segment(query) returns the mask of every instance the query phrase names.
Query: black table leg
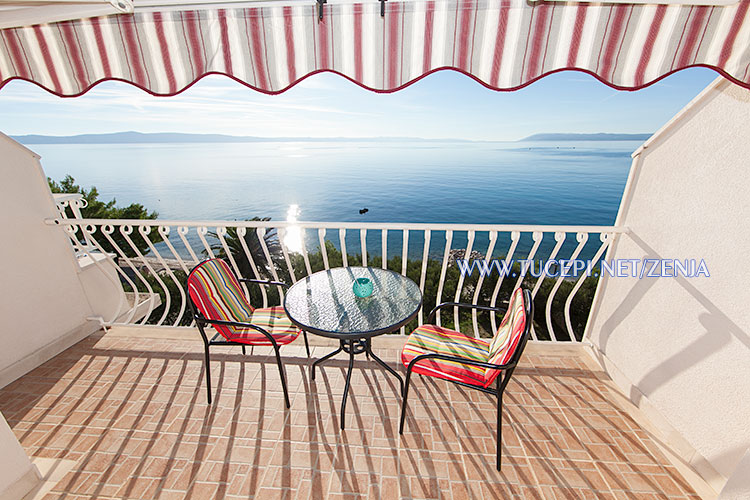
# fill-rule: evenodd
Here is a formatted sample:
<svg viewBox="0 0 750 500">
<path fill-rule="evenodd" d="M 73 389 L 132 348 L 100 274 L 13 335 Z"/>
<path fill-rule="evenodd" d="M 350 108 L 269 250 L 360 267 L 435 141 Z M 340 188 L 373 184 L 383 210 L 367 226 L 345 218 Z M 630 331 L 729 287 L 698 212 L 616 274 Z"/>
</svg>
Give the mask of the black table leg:
<svg viewBox="0 0 750 500">
<path fill-rule="evenodd" d="M 345 426 L 345 411 L 348 394 L 353 367 L 353 363 L 355 351 L 354 344 L 350 340 L 348 350 L 350 355 L 349 364 L 346 377 L 346 381 L 344 390 L 342 398 L 341 410 L 340 423 L 341 430 L 344 430 Z"/>
<path fill-rule="evenodd" d="M 404 393 L 404 384 L 403 380 L 397 372 L 376 355 L 372 352 L 369 338 L 366 345 L 366 351 L 370 357 L 398 379 L 400 386 L 402 398 Z"/>
<path fill-rule="evenodd" d="M 334 356 L 343 350 L 344 345 L 344 341 L 342 340 L 338 349 L 334 351 L 315 361 L 312 366 L 312 372 L 311 376 L 312 380 L 315 380 L 315 367 L 319 364 Z"/>
<path fill-rule="evenodd" d="M 376 355 L 373 352 L 371 348 L 371 339 L 364 339 L 340 340 L 340 344 L 339 348 L 317 360 L 313 364 L 311 378 L 315 381 L 315 367 L 329 359 L 342 351 L 349 353 L 349 363 L 346 375 L 346 382 L 342 398 L 341 411 L 341 429 L 344 430 L 345 426 L 345 411 L 353 368 L 354 355 L 357 354 L 365 353 L 367 357 L 375 361 L 398 379 L 400 386 L 402 397 L 404 392 L 404 385 L 403 380 L 397 372 Z"/>
</svg>

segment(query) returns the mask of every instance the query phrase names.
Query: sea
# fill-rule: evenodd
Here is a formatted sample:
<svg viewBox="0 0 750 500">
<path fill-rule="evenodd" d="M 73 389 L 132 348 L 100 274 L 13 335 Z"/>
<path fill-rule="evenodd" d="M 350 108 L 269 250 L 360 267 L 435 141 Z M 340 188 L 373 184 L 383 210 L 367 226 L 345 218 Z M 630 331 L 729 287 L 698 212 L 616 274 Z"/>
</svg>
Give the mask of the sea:
<svg viewBox="0 0 750 500">
<path fill-rule="evenodd" d="M 490 224 L 613 225 L 631 163 L 631 154 L 641 143 L 630 141 L 495 142 L 374 140 L 368 141 L 126 144 L 36 144 L 28 146 L 42 156 L 42 166 L 47 176 L 58 181 L 69 174 L 83 187 L 96 186 L 102 200 L 116 199 L 118 206 L 137 202 L 159 213 L 159 219 L 200 220 L 242 220 L 260 216 L 285 221 L 292 211 L 299 221 Z"/>
</svg>

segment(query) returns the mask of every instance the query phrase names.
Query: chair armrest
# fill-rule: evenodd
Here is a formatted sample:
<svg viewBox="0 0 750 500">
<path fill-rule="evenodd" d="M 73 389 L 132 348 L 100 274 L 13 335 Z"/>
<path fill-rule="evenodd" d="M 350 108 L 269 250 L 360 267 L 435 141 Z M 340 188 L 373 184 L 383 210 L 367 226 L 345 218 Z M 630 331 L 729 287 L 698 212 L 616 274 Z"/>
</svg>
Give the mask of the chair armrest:
<svg viewBox="0 0 750 500">
<path fill-rule="evenodd" d="M 414 357 L 407 367 L 407 381 L 410 376 L 414 366 L 417 362 L 431 358 L 444 360 L 471 366 L 477 366 L 489 369 L 494 369 L 503 372 L 507 370 L 512 370 L 517 366 L 517 361 L 501 365 L 478 361 L 465 358 L 434 353 L 429 353 Z M 498 387 L 497 391 L 493 391 L 484 386 L 466 383 L 459 381 L 452 381 L 458 384 L 474 388 L 487 393 L 500 395 L 509 381 L 509 376 L 504 376 L 501 381 L 498 377 Z"/>
<path fill-rule="evenodd" d="M 275 340 L 269 332 L 262 328 L 251 323 L 221 320 L 212 320 L 196 314 L 194 317 L 195 321 L 216 326 L 214 325 L 232 326 L 251 329 L 255 330 L 263 334 L 272 344 L 276 348 L 278 347 Z"/>
<path fill-rule="evenodd" d="M 289 288 L 289 285 L 285 283 L 276 281 L 266 280 L 249 279 L 240 277 L 238 281 L 246 283 L 251 283 L 262 284 L 272 286 L 281 286 L 285 288 Z"/>
<path fill-rule="evenodd" d="M 259 329 L 263 329 L 257 326 L 250 323 L 245 322 L 222 320 L 215 320 L 206 318 L 201 315 L 195 315 L 195 320 L 205 323 L 213 325 L 234 326 L 244 328 Z"/>
<path fill-rule="evenodd" d="M 503 365 L 499 365 L 490 363 L 472 360 L 466 358 L 435 353 L 429 353 L 417 356 L 410 361 L 408 368 L 409 372 L 416 363 L 423 360 L 432 358 L 455 362 L 462 364 L 477 366 L 485 368 L 500 370 L 504 370 L 512 368 L 517 364 L 515 363 L 508 363 Z"/>
<path fill-rule="evenodd" d="M 447 307 L 459 307 L 482 310 L 483 311 L 499 312 L 501 313 L 506 311 L 502 308 L 464 303 L 448 302 L 438 304 L 435 308 L 432 309 L 427 318 L 426 322 L 430 323 L 433 318 L 438 310 Z"/>
</svg>

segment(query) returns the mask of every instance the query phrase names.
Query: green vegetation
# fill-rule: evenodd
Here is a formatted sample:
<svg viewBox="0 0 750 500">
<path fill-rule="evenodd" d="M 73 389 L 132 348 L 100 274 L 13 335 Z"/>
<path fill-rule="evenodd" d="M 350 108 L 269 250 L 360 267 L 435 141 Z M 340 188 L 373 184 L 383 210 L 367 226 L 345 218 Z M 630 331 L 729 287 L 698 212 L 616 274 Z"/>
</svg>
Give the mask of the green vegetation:
<svg viewBox="0 0 750 500">
<path fill-rule="evenodd" d="M 99 200 L 99 193 L 96 187 L 92 186 L 88 190 L 75 183 L 75 179 L 71 175 L 67 175 L 59 183 L 50 178 L 48 180 L 49 187 L 52 193 L 70 193 L 81 194 L 87 205 L 81 209 L 81 217 L 88 219 L 154 219 L 158 218 L 158 213 L 154 211 L 149 212 L 142 204 L 133 203 L 125 207 L 117 207 L 115 198 L 108 202 Z M 111 236 L 114 242 L 127 257 L 135 257 L 137 253 L 127 241 L 125 237 L 116 229 Z M 135 228 L 130 240 L 140 253 L 148 253 L 148 244 L 140 234 L 136 234 Z M 105 251 L 117 253 L 109 239 L 97 232 L 96 239 Z M 161 241 L 160 235 L 152 230 L 148 237 L 152 243 Z M 78 240 L 84 243 L 84 239 L 79 228 L 77 234 Z M 67 207 L 68 217 L 74 217 L 71 208 Z"/>
<path fill-rule="evenodd" d="M 246 247 L 256 266 L 267 261 L 257 231 L 252 228 L 247 228 L 242 239 L 238 234 L 237 228 L 228 228 L 224 240 L 239 269 L 240 274 L 246 278 L 255 278 L 250 262 L 245 256 L 243 245 Z M 264 235 L 264 242 L 276 268 L 283 267 L 283 259 L 280 240 L 276 229 L 268 229 Z M 211 245 L 211 250 L 215 256 L 227 260 L 227 253 L 216 232 L 208 232 L 209 235 L 217 241 Z M 254 217 L 246 221 L 261 222 L 271 221 L 270 217 Z M 204 250 L 203 254 L 207 259 L 208 255 Z M 272 279 L 269 277 L 260 279 Z"/>
</svg>

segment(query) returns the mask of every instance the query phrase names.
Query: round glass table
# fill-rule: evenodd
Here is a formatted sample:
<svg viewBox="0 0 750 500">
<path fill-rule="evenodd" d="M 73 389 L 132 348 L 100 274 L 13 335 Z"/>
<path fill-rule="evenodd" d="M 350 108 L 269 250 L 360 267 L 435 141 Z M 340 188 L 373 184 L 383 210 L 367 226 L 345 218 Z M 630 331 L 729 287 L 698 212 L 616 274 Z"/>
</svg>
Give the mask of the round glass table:
<svg viewBox="0 0 750 500">
<path fill-rule="evenodd" d="M 284 301 L 284 308 L 291 321 L 302 330 L 325 337 L 340 339 L 338 349 L 315 361 L 312 366 L 312 379 L 315 380 L 315 367 L 342 351 L 349 353 L 349 362 L 341 408 L 341 429 L 344 429 L 345 409 L 353 365 L 354 355 L 364 353 L 398 379 L 403 394 L 403 380 L 397 372 L 372 352 L 371 338 L 378 335 L 394 332 L 415 318 L 422 304 L 422 295 L 418 286 L 410 279 L 393 271 L 370 267 L 341 267 L 315 273 L 297 282 L 288 289 Z M 353 286 L 356 278 L 368 278 L 372 283 L 372 294 L 367 297 L 359 297 L 354 293 Z"/>
</svg>

